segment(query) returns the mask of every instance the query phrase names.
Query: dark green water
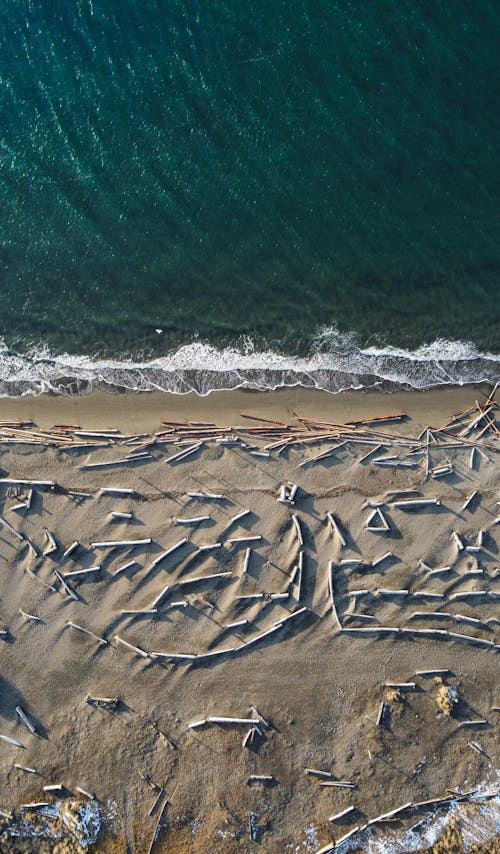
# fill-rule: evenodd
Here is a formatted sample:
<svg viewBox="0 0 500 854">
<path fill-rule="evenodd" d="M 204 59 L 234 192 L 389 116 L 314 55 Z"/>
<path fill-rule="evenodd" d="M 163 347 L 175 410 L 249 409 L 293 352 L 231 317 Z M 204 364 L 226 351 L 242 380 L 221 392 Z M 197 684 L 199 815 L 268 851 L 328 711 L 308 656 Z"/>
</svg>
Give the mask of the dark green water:
<svg viewBox="0 0 500 854">
<path fill-rule="evenodd" d="M 0 332 L 6 347 L 20 355 L 3 372 L 41 371 L 40 346 L 49 352 L 107 359 L 172 357 L 182 345 L 197 345 L 167 365 L 187 370 L 222 369 L 214 353 L 251 339 L 256 370 L 287 369 L 276 356 L 298 356 L 312 370 L 339 371 L 334 358 L 352 356 L 343 373 L 370 374 L 374 365 L 355 363 L 363 347 L 386 353 L 388 345 L 412 352 L 439 339 L 474 344 L 433 345 L 425 361 L 447 356 L 447 363 L 468 362 L 454 380 L 493 378 L 499 363 L 480 354 L 500 352 L 499 134 L 499 6 L 493 2 L 349 2 L 257 0 L 249 5 L 230 0 L 152 2 L 144 0 L 3 0 L 0 11 Z M 236 356 L 223 359 L 224 370 L 239 366 Z M 422 383 L 441 380 L 430 371 Z"/>
</svg>

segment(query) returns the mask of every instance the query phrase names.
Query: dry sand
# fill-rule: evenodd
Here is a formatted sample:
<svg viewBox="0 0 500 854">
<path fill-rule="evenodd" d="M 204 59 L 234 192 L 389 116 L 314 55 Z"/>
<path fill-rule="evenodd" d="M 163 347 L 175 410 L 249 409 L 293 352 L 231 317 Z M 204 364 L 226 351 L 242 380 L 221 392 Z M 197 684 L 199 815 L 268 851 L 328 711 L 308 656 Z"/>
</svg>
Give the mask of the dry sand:
<svg viewBox="0 0 500 854">
<path fill-rule="evenodd" d="M 30 487 L 0 485 L 0 515 L 37 548 L 37 557 L 2 523 L 0 530 L 0 627 L 9 631 L 2 643 L 0 733 L 21 742 L 23 749 L 0 741 L 0 806 L 6 813 L 27 802 L 54 800 L 42 787 L 62 782 L 73 797 L 77 786 L 96 794 L 103 825 L 93 852 L 148 852 L 157 822 L 161 824 L 153 852 L 314 852 L 358 825 L 406 803 L 497 784 L 498 711 L 499 571 L 498 438 L 483 434 L 486 456 L 476 453 L 471 469 L 469 448 L 432 448 L 430 468 L 451 460 L 454 474 L 439 479 L 425 478 L 426 454 L 408 456 L 408 448 L 389 445 L 362 463 L 371 446 L 348 443 L 327 459 L 299 468 L 299 464 L 331 444 L 296 446 L 267 458 L 252 456 L 248 449 L 207 443 L 184 461 L 169 466 L 164 459 L 180 450 L 174 446 L 152 445 L 152 458 L 121 467 L 81 469 L 86 464 L 125 457 L 129 447 L 72 450 L 1 443 L 1 477 L 53 481 L 64 489 L 35 488 L 30 509 L 12 509 L 26 499 Z M 424 393 L 328 395 L 296 389 L 268 394 L 237 392 L 200 399 L 155 395 L 43 398 L 1 402 L 0 418 L 29 418 L 44 428 L 60 423 L 137 432 L 157 430 L 161 417 L 241 425 L 240 410 L 292 423 L 292 413 L 338 422 L 405 411 L 409 420 L 383 429 L 413 437 L 427 424 L 438 427 L 453 413 L 473 405 L 481 390 L 469 388 Z M 241 747 L 248 725 L 209 725 L 189 730 L 189 723 L 212 716 L 254 718 L 253 704 L 269 722 L 250 749 Z M 457 689 L 459 700 L 448 718 L 436 703 L 440 683 L 414 674 L 425 669 L 447 669 L 445 684 Z M 389 491 L 412 489 L 442 503 L 414 510 L 396 508 Z M 337 850 L 365 851 L 393 830 L 385 824 Z M 78 851 L 66 837 L 60 848 L 10 842 L 4 834 L 1 850 Z M 379 502 L 390 531 L 367 531 L 368 501 Z M 151 657 L 152 652 L 199 655 L 223 649 L 236 650 L 214 658 L 180 661 Z M 55 575 L 98 565 L 100 571 L 65 579 L 80 600 L 67 596 Z M 290 481 L 300 486 L 294 507 L 277 503 L 280 485 Z M 331 781 L 352 781 L 354 788 L 320 786 L 321 778 L 305 774 L 307 768 L 329 772 Z M 92 547 L 97 541 L 152 539 L 151 543 L 117 549 Z M 428 814 L 426 810 L 406 815 L 393 828 L 400 834 Z M 121 699 L 116 711 L 85 702 L 88 695 Z M 411 468 L 377 467 L 375 457 L 394 454 Z M 121 610 L 149 609 L 167 584 L 156 614 L 124 615 Z M 416 682 L 416 690 L 387 693 L 386 682 Z M 415 629 L 445 630 L 473 639 L 420 635 Z M 331 609 L 328 562 L 333 561 L 334 599 L 341 631 Z M 133 488 L 134 496 L 101 495 L 100 487 Z M 187 492 L 222 493 L 223 500 L 189 499 Z M 303 551 L 302 589 L 290 579 Z M 45 527 L 54 534 L 59 549 L 47 556 Z M 105 645 L 67 625 L 70 620 L 109 642 Z M 232 575 L 186 585 L 183 580 L 224 572 Z M 155 559 L 186 536 L 187 543 L 155 565 Z M 36 725 L 35 735 L 19 720 L 18 705 Z M 328 818 L 352 805 L 358 812 L 332 823 Z M 332 513 L 347 544 L 343 548 L 326 515 Z M 241 645 L 278 624 L 276 631 L 246 648 Z M 494 828 L 487 831 L 484 851 L 495 851 Z M 201 516 L 209 520 L 186 526 L 173 520 Z M 118 642 L 116 636 L 148 653 L 146 659 Z M 248 782 L 251 775 L 273 775 L 270 783 Z M 261 536 L 259 541 L 228 543 L 231 537 Z M 306 610 L 279 628 L 280 620 L 305 606 Z M 82 545 L 66 559 L 62 554 L 76 539 Z M 376 722 L 382 701 L 388 703 L 381 727 Z M 63 489 L 89 492 L 89 498 L 66 495 Z M 297 516 L 304 541 L 301 548 L 292 515 Z M 238 596 L 264 593 L 264 599 L 237 600 Z M 460 508 L 473 491 L 479 493 L 465 511 Z M 486 720 L 485 724 L 460 727 L 460 721 Z M 111 512 L 132 513 L 132 519 L 111 518 Z M 246 548 L 252 547 L 247 573 L 243 572 Z M 231 525 L 231 519 L 245 509 L 251 512 Z M 15 763 L 37 770 L 37 775 L 13 767 Z M 442 597 L 433 599 L 415 596 L 419 591 Z M 372 567 L 371 563 L 389 551 L 391 556 Z M 116 570 L 133 560 L 137 562 L 116 576 Z M 160 799 L 147 780 L 165 791 Z M 36 622 L 21 616 L 19 609 L 40 619 Z M 491 646 L 476 646 L 473 638 L 489 641 Z M 431 576 L 431 570 L 447 566 L 451 569 Z M 457 531 L 464 547 L 460 550 L 452 532 Z M 406 630 L 380 633 L 380 626 Z M 453 595 L 485 590 L 482 596 Z M 212 552 L 197 547 L 220 543 Z"/>
</svg>

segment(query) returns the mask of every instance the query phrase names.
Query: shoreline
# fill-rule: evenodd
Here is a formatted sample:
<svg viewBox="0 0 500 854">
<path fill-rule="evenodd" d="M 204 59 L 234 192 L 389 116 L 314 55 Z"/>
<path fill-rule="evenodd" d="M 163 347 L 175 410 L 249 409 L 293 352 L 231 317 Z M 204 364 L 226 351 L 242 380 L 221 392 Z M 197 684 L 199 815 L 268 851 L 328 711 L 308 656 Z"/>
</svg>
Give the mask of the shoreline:
<svg viewBox="0 0 500 854">
<path fill-rule="evenodd" d="M 489 383 L 462 386 L 448 386 L 436 389 L 383 392 L 376 389 L 360 389 L 334 393 L 301 387 L 285 388 L 267 391 L 244 389 L 212 392 L 204 398 L 193 392 L 182 395 L 169 392 L 134 392 L 121 394 L 98 391 L 76 396 L 58 396 L 49 393 L 31 397 L 0 399 L 0 418 L 4 420 L 18 418 L 31 420 L 41 427 L 51 427 L 58 423 L 73 423 L 89 428 L 116 428 L 147 432 L 156 429 L 160 419 L 166 417 L 182 420 L 211 420 L 217 423 L 241 424 L 240 412 L 248 412 L 287 422 L 295 420 L 289 410 L 294 410 L 301 416 L 335 420 L 341 423 L 374 415 L 386 415 L 402 411 L 407 413 L 409 421 L 397 427 L 402 432 L 418 431 L 428 425 L 436 427 L 443 421 L 443 417 L 466 409 L 491 388 Z"/>
</svg>

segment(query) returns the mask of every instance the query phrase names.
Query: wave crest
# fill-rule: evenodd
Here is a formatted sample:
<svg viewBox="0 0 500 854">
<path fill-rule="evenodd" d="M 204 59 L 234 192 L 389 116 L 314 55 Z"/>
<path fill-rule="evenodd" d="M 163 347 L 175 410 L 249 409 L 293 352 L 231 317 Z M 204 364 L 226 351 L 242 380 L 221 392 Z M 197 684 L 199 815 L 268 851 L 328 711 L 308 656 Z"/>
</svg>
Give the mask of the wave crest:
<svg viewBox="0 0 500 854">
<path fill-rule="evenodd" d="M 495 382 L 500 376 L 500 355 L 479 352 L 471 342 L 439 340 L 411 351 L 393 347 L 357 347 L 353 336 L 340 334 L 333 328 L 319 330 L 308 356 L 285 355 L 271 350 L 256 350 L 251 341 L 244 341 L 241 347 L 228 347 L 221 349 L 199 342 L 190 343 L 165 356 L 145 361 L 102 359 L 81 355 L 53 355 L 42 348 L 36 348 L 25 354 L 15 353 L 0 347 L 0 397 L 17 397 L 45 393 L 68 394 L 83 393 L 95 389 L 119 391 L 165 391 L 181 394 L 192 392 L 204 396 L 215 390 L 230 390 L 240 388 L 266 390 L 300 385 L 335 393 L 343 390 L 379 387 L 389 390 L 400 388 L 422 389 L 442 385 L 458 385 L 483 382 Z"/>
</svg>

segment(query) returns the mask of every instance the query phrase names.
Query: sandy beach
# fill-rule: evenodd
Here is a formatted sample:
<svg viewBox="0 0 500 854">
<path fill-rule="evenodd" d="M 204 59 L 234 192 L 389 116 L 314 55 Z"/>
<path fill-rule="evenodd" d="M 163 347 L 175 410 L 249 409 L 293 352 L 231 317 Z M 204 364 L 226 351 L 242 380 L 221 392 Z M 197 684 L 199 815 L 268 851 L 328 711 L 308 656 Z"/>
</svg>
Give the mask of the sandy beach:
<svg viewBox="0 0 500 854">
<path fill-rule="evenodd" d="M 200 397 L 159 394 L 27 398 L 0 402 L 0 638 L 2 657 L 0 707 L 0 846 L 2 851 L 110 852 L 226 854 L 249 852 L 499 851 L 498 718 L 500 492 L 498 408 L 490 386 L 467 387 L 421 392 L 351 392 L 335 395 L 296 388 L 267 393 L 238 391 Z"/>
</svg>

